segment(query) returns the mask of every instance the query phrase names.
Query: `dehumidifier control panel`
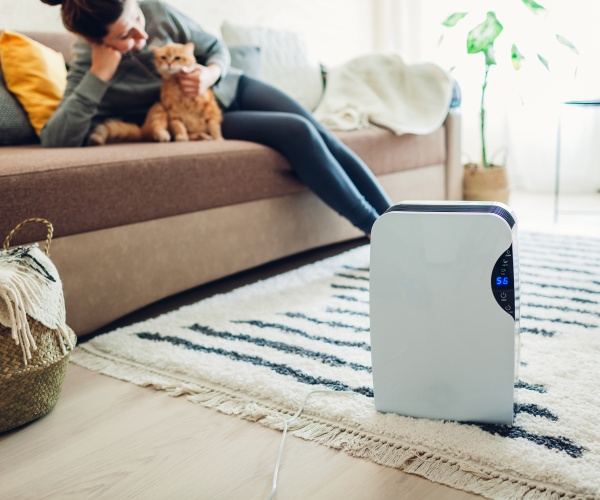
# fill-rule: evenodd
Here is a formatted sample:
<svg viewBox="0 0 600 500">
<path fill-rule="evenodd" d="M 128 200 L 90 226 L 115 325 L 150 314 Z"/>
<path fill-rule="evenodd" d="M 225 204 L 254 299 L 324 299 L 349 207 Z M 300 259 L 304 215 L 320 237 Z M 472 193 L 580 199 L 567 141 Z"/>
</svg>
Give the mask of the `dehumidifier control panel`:
<svg viewBox="0 0 600 500">
<path fill-rule="evenodd" d="M 515 291 L 513 259 L 513 250 L 512 245 L 500 256 L 495 265 L 491 277 L 491 286 L 495 299 L 502 308 L 515 319 Z"/>
</svg>

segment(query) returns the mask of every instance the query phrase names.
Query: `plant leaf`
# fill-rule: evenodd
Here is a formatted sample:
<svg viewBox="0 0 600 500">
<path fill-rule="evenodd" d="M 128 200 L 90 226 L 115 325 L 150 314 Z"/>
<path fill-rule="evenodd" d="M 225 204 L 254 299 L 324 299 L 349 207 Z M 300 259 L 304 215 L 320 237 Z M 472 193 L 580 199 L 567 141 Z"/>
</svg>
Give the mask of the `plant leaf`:
<svg viewBox="0 0 600 500">
<path fill-rule="evenodd" d="M 489 66 L 497 64 L 495 56 L 495 52 L 494 47 L 495 46 L 491 45 L 486 48 L 486 49 L 484 53 L 485 55 L 485 64 Z"/>
<path fill-rule="evenodd" d="M 522 66 L 522 62 L 526 59 L 525 58 L 520 52 L 515 44 L 513 44 L 511 48 L 511 58 L 513 67 L 515 70 L 519 70 Z"/>
<path fill-rule="evenodd" d="M 549 64 L 548 60 L 538 53 L 537 56 L 539 60 L 545 67 L 548 71 L 550 71 Z"/>
<path fill-rule="evenodd" d="M 468 33 L 467 40 L 467 51 L 471 54 L 479 52 L 487 52 L 488 47 L 492 46 L 495 40 L 504 28 L 498 21 L 494 12 L 488 12 L 486 20 L 474 28 Z"/>
<path fill-rule="evenodd" d="M 556 38 L 558 42 L 564 45 L 571 50 L 576 54 L 579 55 L 578 49 L 573 45 L 574 44 L 564 37 L 558 34 L 555 34 Z"/>
<path fill-rule="evenodd" d="M 544 14 L 548 11 L 543 6 L 533 0 L 522 0 L 523 4 L 530 9 L 533 13 L 537 15 L 540 14 Z"/>
<path fill-rule="evenodd" d="M 458 12 L 450 15 L 447 19 L 442 22 L 442 25 L 448 27 L 452 27 L 454 26 L 469 13 L 467 12 Z"/>
</svg>

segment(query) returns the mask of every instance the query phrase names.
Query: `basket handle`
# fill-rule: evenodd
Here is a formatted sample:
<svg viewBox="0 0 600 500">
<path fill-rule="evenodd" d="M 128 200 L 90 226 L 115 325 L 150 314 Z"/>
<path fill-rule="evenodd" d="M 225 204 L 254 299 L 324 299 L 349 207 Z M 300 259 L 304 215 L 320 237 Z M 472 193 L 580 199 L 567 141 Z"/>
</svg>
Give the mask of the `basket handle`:
<svg viewBox="0 0 600 500">
<path fill-rule="evenodd" d="M 53 226 L 48 220 L 41 218 L 30 218 L 23 221 L 16 226 L 7 236 L 4 242 L 3 246 L 4 250 L 8 250 L 12 237 L 24 226 L 29 223 L 34 222 L 38 222 L 42 223 L 47 226 L 48 231 L 46 240 L 45 244 L 44 253 L 49 256 L 50 243 L 52 239 L 53 233 Z"/>
</svg>

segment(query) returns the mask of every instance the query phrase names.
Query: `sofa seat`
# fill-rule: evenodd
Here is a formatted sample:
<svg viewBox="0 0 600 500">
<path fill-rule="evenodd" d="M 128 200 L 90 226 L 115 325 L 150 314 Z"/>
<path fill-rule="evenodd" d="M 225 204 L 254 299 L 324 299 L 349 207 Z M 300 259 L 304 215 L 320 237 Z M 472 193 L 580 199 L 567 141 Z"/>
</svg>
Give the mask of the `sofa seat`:
<svg viewBox="0 0 600 500">
<path fill-rule="evenodd" d="M 100 147 L 44 149 L 38 145 L 3 147 L 0 162 L 0 214 L 0 234 L 6 234 L 25 217 L 43 217 L 53 222 L 56 238 L 221 207 L 301 193 L 308 189 L 294 173 L 285 158 L 274 150 L 258 144 L 241 141 L 204 141 L 183 143 L 142 143 L 118 144 Z M 442 127 L 430 134 L 396 136 L 385 129 L 373 128 L 350 132 L 340 132 L 339 136 L 368 164 L 377 176 L 419 168 L 425 165 L 443 165 L 446 161 L 446 128 Z M 30 241 L 36 237 L 35 228 L 25 228 L 14 238 L 14 244 Z"/>
</svg>

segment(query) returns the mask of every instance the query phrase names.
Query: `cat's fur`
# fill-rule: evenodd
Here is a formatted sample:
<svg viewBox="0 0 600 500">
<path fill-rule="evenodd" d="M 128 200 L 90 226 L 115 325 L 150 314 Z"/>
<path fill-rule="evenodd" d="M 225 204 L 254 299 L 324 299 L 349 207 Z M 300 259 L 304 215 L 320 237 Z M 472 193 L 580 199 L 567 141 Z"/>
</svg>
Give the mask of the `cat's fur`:
<svg viewBox="0 0 600 500">
<path fill-rule="evenodd" d="M 223 139 L 221 132 L 222 113 L 211 89 L 207 89 L 204 93 L 195 97 L 187 97 L 182 93 L 177 77 L 178 73 L 196 65 L 193 43 L 181 44 L 172 43 L 161 47 L 151 47 L 155 57 L 155 66 L 162 77 L 160 101 L 152 106 L 148 112 L 144 125 L 140 129 L 137 125 L 116 120 L 109 120 L 97 126 L 89 137 L 88 145 L 100 145 L 112 142 L 127 142 L 145 140 L 161 142 L 169 142 L 172 138 L 176 141 L 181 141 L 209 139 L 219 140 Z"/>
<path fill-rule="evenodd" d="M 152 107 L 142 129 L 144 136 L 156 141 L 168 141 L 172 135 L 175 141 L 181 141 L 205 139 L 212 139 L 219 140 L 223 138 L 221 132 L 222 113 L 211 89 L 207 89 L 204 93 L 195 97 L 186 97 L 182 92 L 176 75 L 187 68 L 193 68 L 196 64 L 194 53 L 194 44 L 190 42 L 186 44 L 169 44 L 162 47 L 150 47 L 155 55 L 155 66 L 162 77 L 160 106 L 156 105 Z"/>
</svg>

